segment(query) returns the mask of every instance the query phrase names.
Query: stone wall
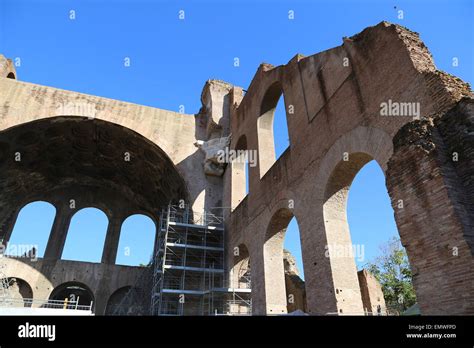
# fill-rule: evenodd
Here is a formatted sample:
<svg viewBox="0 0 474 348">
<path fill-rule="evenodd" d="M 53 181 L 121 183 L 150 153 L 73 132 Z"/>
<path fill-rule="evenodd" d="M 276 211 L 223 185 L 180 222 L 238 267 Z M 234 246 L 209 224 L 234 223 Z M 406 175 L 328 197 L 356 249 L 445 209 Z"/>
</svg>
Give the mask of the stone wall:
<svg viewBox="0 0 474 348">
<path fill-rule="evenodd" d="M 203 106 L 197 115 L 189 115 L 18 81 L 11 61 L 0 55 L 0 137 L 9 140 L 0 144 L 0 164 L 12 156 L 11 144 L 22 144 L 35 149 L 28 134 L 10 139 L 16 129 L 48 120 L 53 123 L 64 117 L 93 119 L 92 125 L 106 124 L 121 128 L 116 134 L 135 133 L 128 139 L 137 139 L 163 151 L 185 183 L 189 203 L 197 210 L 224 207 L 226 230 L 226 266 L 229 272 L 235 267 L 233 249 L 245 245 L 251 267 L 253 308 L 254 314 L 283 314 L 287 312 L 287 283 L 284 276 L 283 243 L 286 227 L 294 216 L 299 226 L 305 276 L 306 309 L 309 314 L 364 314 L 364 308 L 353 252 L 342 255 L 330 251 L 329 246 L 351 249 L 352 245 L 346 211 L 349 186 L 357 173 L 368 161 L 375 160 L 384 171 L 401 238 L 413 268 L 415 289 L 422 314 L 472 314 L 474 310 L 473 289 L 473 151 L 472 100 L 465 99 L 453 109 L 459 99 L 473 97 L 469 86 L 459 79 L 436 69 L 430 53 L 417 34 L 400 26 L 382 22 L 353 36 L 343 38 L 342 45 L 307 57 L 297 54 L 286 65 L 274 66 L 264 63 L 258 69 L 245 95 L 242 89 L 220 81 L 207 81 L 201 96 Z M 62 267 L 68 263 L 58 259 L 64 234 L 53 231 L 48 258 L 32 268 L 41 267 L 31 285 L 52 282 L 70 267 L 78 277 L 88 277 L 87 272 L 97 272 L 96 285 L 111 290 L 108 284 L 116 284 L 113 262 L 120 218 L 116 217 L 112 226 L 115 232 L 108 234 L 103 262 L 85 267 L 79 263 Z M 250 150 L 258 154 L 256 165 L 248 170 L 249 194 L 245 194 L 246 180 L 240 163 L 232 162 L 225 166 L 212 167 L 213 155 L 195 147 L 231 135 L 230 150 Z M 279 98 L 284 100 L 291 146 L 276 160 L 272 127 L 275 108 Z M 383 117 L 380 112 L 380 104 L 389 101 L 419 103 L 421 120 L 413 122 L 413 116 Z M 7 198 L 0 213 L 0 237 L 8 236 L 21 205 L 9 207 Z M 121 185 L 134 197 L 150 194 L 148 185 Z M 156 171 L 139 173 L 142 181 L 169 177 L 161 166 Z M 62 214 L 56 224 L 59 232 L 67 223 L 67 215 Z M 122 205 L 115 195 L 120 191 L 112 190 L 107 201 Z M 30 191 L 26 184 L 18 188 L 19 196 L 27 196 Z M 84 196 L 100 200 L 104 195 L 85 191 Z M 13 201 L 15 184 L 10 180 L 9 191 Z M 45 131 L 35 137 L 44 145 Z M 79 148 L 87 148 L 91 143 L 79 141 Z M 137 147 L 146 158 L 145 145 Z M 50 150 L 58 147 L 53 143 L 48 143 Z M 42 157 L 30 156 L 36 162 Z M 123 183 L 132 177 L 125 175 Z"/>
<path fill-rule="evenodd" d="M 400 192 L 398 175 L 404 175 L 407 180 L 420 183 L 436 173 L 437 163 L 416 169 L 425 162 L 419 155 L 404 149 L 393 156 L 393 138 L 404 125 L 413 121 L 413 116 L 381 117 L 380 104 L 389 101 L 419 103 L 421 119 L 443 115 L 462 98 L 472 95 L 469 85 L 455 77 L 437 70 L 430 53 L 417 34 L 400 26 L 383 22 L 344 40 L 342 45 L 308 57 L 297 55 L 285 65 L 275 66 L 264 64 L 260 66 L 243 98 L 237 98 L 231 109 L 231 149 L 238 149 L 240 139 L 245 139 L 246 148 L 258 152 L 257 166 L 249 169 L 249 193 L 235 200 L 235 196 L 245 192 L 245 181 L 238 175 L 239 167 L 230 163 L 224 173 L 224 206 L 233 207 L 226 218 L 228 237 L 227 251 L 241 244 L 248 246 L 252 268 L 252 285 L 253 309 L 256 314 L 280 313 L 286 309 L 285 283 L 279 250 L 287 222 L 294 216 L 297 220 L 301 237 L 308 313 L 313 314 L 364 314 L 354 257 L 349 253 L 343 257 L 326 252 L 329 245 L 349 249 L 352 245 L 346 211 L 347 196 L 351 182 L 360 169 L 371 160 L 376 160 L 386 175 L 394 208 Z M 403 225 L 411 224 L 410 230 L 415 231 L 419 220 L 430 213 L 430 219 L 424 222 L 427 231 L 439 228 L 446 214 L 430 210 L 438 204 L 450 204 L 451 196 L 441 194 L 446 189 L 445 176 L 440 174 L 439 181 L 424 189 L 430 203 L 397 220 L 402 240 L 408 235 Z M 268 131 L 273 109 L 279 97 L 284 98 L 288 127 L 290 147 L 275 161 L 273 135 Z M 452 241 L 442 232 L 430 241 L 417 239 L 404 244 L 417 246 L 407 250 L 410 261 L 426 251 L 443 249 Z M 427 280 L 441 271 L 426 261 L 413 262 Z M 461 293 L 464 288 L 455 281 L 436 288 L 449 297 L 453 286 Z M 458 311 L 466 313 L 467 307 L 459 304 L 468 299 L 472 302 L 472 295 L 460 294 L 457 298 Z M 436 295 L 418 297 L 422 310 L 430 306 Z M 472 272 L 465 262 L 458 271 L 460 277 Z M 463 164 L 455 169 L 465 175 L 467 165 Z M 233 267 L 232 256 L 228 251 L 229 270 Z M 392 164 L 391 172 L 386 172 L 389 159 Z M 455 242 L 462 249 L 462 240 Z"/>
<path fill-rule="evenodd" d="M 473 199 L 474 158 L 473 154 L 474 134 L 474 112 L 472 99 L 464 99 L 443 116 L 439 118 L 412 122 L 403 127 L 394 139 L 394 153 L 388 164 L 387 183 L 402 243 L 406 249 L 413 272 L 413 281 L 421 314 L 474 314 L 474 264 L 472 243 L 474 222 L 472 213 Z"/>
<path fill-rule="evenodd" d="M 142 274 L 149 269 L 145 267 L 136 267 L 113 265 L 101 263 L 95 263 L 64 260 L 49 260 L 39 259 L 35 261 L 27 259 L 18 259 L 7 257 L 0 257 L 0 265 L 5 276 L 18 278 L 22 285 L 28 284 L 32 292 L 32 298 L 39 301 L 47 301 L 53 290 L 62 285 L 71 282 L 77 282 L 82 284 L 90 290 L 94 297 L 94 314 L 99 315 L 104 315 L 109 300 L 115 292 L 121 289 L 128 288 L 141 284 Z M 150 298 L 147 291 L 147 299 Z"/>
<path fill-rule="evenodd" d="M 231 113 L 232 149 L 237 148 L 239 139 L 245 137 L 247 149 L 257 151 L 259 159 L 257 166 L 249 169 L 249 193 L 234 207 L 233 194 L 239 194 L 246 183 L 235 175 L 237 166 L 228 165 L 224 177 L 224 205 L 234 208 L 227 218 L 228 251 L 241 244 L 248 246 L 252 266 L 254 310 L 255 314 L 279 313 L 286 308 L 285 284 L 281 275 L 283 266 L 277 253 L 270 253 L 278 243 L 271 236 L 282 237 L 274 228 L 285 229 L 278 221 L 287 221 L 296 216 L 300 233 L 305 276 L 308 312 L 312 314 L 363 314 L 363 308 L 355 263 L 352 254 L 341 257 L 327 252 L 327 246 L 350 247 L 352 243 L 346 213 L 347 195 L 351 182 L 359 170 L 370 160 L 376 160 L 384 172 L 393 151 L 393 138 L 403 125 L 412 121 L 414 117 L 381 117 L 380 104 L 389 100 L 420 103 L 420 118 L 443 114 L 460 99 L 471 94 L 469 86 L 457 78 L 437 70 L 430 53 L 417 34 L 400 26 L 383 22 L 344 40 L 342 45 L 308 57 L 297 55 L 285 65 L 275 67 L 269 64 L 261 64 L 242 101 L 238 97 Z M 290 146 L 277 161 L 274 157 L 272 133 L 267 132 L 269 113 L 278 100 L 279 92 L 284 99 L 290 142 Z M 407 168 L 407 176 L 413 179 L 419 174 Z M 425 248 L 439 249 L 440 240 Z M 229 268 L 232 268 L 232 257 L 228 256 Z M 435 270 L 427 268 L 427 277 Z M 435 191 L 430 193 L 433 197 L 439 193 Z"/>
<path fill-rule="evenodd" d="M 306 303 L 305 282 L 301 279 L 299 270 L 298 270 L 294 256 L 288 251 L 284 249 L 284 261 L 285 283 L 285 287 L 288 300 L 287 309 L 288 313 L 295 312 L 293 311 L 299 310 L 303 312 L 307 312 Z"/>
<path fill-rule="evenodd" d="M 383 294 L 381 285 L 373 275 L 364 269 L 365 270 L 358 271 L 358 275 L 361 292 L 362 300 L 364 311 L 370 315 L 384 315 L 387 313 L 385 301 Z"/>
</svg>

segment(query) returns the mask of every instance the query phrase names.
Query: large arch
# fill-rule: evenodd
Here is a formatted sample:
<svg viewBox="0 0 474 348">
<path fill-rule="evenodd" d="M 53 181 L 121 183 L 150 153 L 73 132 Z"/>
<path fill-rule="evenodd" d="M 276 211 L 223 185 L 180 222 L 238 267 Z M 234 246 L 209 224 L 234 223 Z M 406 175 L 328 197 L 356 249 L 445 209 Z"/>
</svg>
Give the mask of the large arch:
<svg viewBox="0 0 474 348">
<path fill-rule="evenodd" d="M 335 268 L 345 271 L 339 272 L 336 293 L 344 295 L 344 302 L 351 303 L 347 308 L 338 308 L 340 314 L 364 314 L 361 311 L 362 300 L 359 282 L 357 276 L 357 269 L 353 252 L 353 246 L 349 226 L 347 219 L 347 203 L 350 186 L 353 180 L 362 167 L 373 159 L 369 154 L 361 152 L 347 153 L 347 156 L 337 164 L 328 180 L 325 191 L 323 209 L 326 235 L 329 241 L 327 247 L 328 256 Z"/>
<path fill-rule="evenodd" d="M 115 262 L 120 226 L 124 218 L 134 211 L 143 211 L 154 215 L 170 202 L 176 202 L 182 199 L 188 200 L 187 188 L 183 179 L 167 154 L 152 142 L 135 132 L 122 126 L 101 120 L 75 116 L 62 116 L 38 120 L 15 126 L 0 132 L 0 229 L 2 233 L 1 239 L 8 242 L 18 209 L 27 202 L 40 199 L 52 202 L 58 210 L 44 258 L 59 259 L 63 249 L 67 230 L 71 217 L 77 210 L 89 206 L 101 208 L 106 212 L 110 220 L 102 261 L 108 263 Z"/>
<path fill-rule="evenodd" d="M 362 167 L 371 160 L 375 160 L 385 173 L 387 162 L 393 152 L 391 137 L 385 132 L 375 128 L 367 127 L 358 127 L 338 139 L 329 150 L 321 163 L 318 181 L 326 184 L 321 188 L 322 219 L 327 243 L 325 247 L 327 257 L 330 261 L 331 270 L 340 270 L 332 272 L 332 280 L 337 299 L 336 306 L 333 310 L 339 314 L 363 314 L 361 295 L 354 256 L 352 252 L 353 248 L 347 219 L 346 208 L 349 189 L 353 179 Z M 307 289 L 308 298 L 309 302 L 316 301 L 314 291 Z"/>
<path fill-rule="evenodd" d="M 288 301 L 286 289 L 284 259 L 284 242 L 286 230 L 291 220 L 295 217 L 294 212 L 290 209 L 281 207 L 274 212 L 267 226 L 263 247 L 263 255 L 265 282 L 265 302 L 267 314 L 283 314 L 287 313 Z"/>
<path fill-rule="evenodd" d="M 4 267 L 2 271 L 7 278 L 15 278 L 24 280 L 28 284 L 30 285 L 33 291 L 34 300 L 46 300 L 54 287 L 54 282 L 35 267 L 39 263 L 28 260 L 26 264 L 24 259 L 19 259 L 15 258 L 3 257 L 2 262 Z"/>
</svg>

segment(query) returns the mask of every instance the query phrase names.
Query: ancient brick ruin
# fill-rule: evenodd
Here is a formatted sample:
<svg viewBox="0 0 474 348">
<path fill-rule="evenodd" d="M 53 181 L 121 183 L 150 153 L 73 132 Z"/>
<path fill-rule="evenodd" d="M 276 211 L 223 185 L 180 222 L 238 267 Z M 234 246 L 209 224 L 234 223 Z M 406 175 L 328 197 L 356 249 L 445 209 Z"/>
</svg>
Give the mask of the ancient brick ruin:
<svg viewBox="0 0 474 348">
<path fill-rule="evenodd" d="M 261 64 L 245 94 L 242 88 L 217 80 L 206 81 L 201 97 L 203 108 L 194 116 L 23 82 L 17 79 L 15 68 L 10 60 L 0 57 L 0 240 L 7 245 L 19 211 L 28 203 L 39 200 L 53 203 L 57 212 L 44 257 L 37 261 L 4 257 L 0 259 L 6 276 L 28 284 L 35 299 L 48 299 L 57 288 L 72 282 L 83 283 L 94 297 L 96 314 L 108 314 L 130 288 L 137 287 L 147 269 L 115 265 L 121 224 L 127 216 L 139 212 L 152 217 L 158 230 L 160 213 L 169 203 L 184 200 L 194 212 L 211 211 L 223 206 L 225 238 L 223 272 L 230 283 L 240 285 L 238 278 L 251 269 L 252 314 L 285 314 L 289 311 L 287 289 L 302 287 L 285 281 L 283 241 L 288 222 L 295 216 L 300 230 L 304 270 L 304 295 L 297 298 L 309 315 L 362 314 L 383 305 L 379 289 L 369 274 L 358 274 L 353 255 L 342 257 L 327 252 L 328 245 L 352 246 L 346 215 L 347 194 L 353 178 L 367 162 L 375 159 L 384 171 L 401 240 L 406 249 L 413 270 L 415 291 L 422 314 L 474 314 L 474 108 L 472 91 L 464 81 L 436 69 L 431 55 L 417 34 L 397 25 L 383 22 L 343 41 L 342 45 L 307 57 L 298 54 L 284 66 Z M 69 223 L 75 212 L 89 206 L 99 207 L 108 215 L 109 223 L 101 264 L 61 260 Z M 276 161 L 272 126 L 275 106 L 283 94 L 291 146 Z M 217 159 L 218 150 L 254 150 L 258 154 L 255 166 L 249 168 L 249 191 L 246 195 L 245 164 L 237 160 L 222 164 Z M 404 107 L 417 102 L 420 114 L 383 116 L 380 111 L 382 103 L 399 103 Z M 131 161 L 122 161 L 125 153 L 130 155 Z M 75 209 L 70 208 L 70 199 L 76 200 Z"/>
</svg>

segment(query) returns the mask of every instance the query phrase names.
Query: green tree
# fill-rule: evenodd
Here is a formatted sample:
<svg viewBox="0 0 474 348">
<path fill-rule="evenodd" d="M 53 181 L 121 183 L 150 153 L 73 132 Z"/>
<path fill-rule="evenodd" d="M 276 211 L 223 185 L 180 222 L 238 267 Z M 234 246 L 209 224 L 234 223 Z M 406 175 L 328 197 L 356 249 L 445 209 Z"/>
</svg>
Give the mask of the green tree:
<svg viewBox="0 0 474 348">
<path fill-rule="evenodd" d="M 401 314 L 407 309 L 416 303 L 416 297 L 412 282 L 412 274 L 407 255 L 405 250 L 401 244 L 399 239 L 394 238 L 382 246 L 381 245 L 382 255 L 376 258 L 374 262 L 369 264 L 367 269 L 377 278 L 381 285 L 387 307 L 391 312 L 395 312 Z"/>
</svg>

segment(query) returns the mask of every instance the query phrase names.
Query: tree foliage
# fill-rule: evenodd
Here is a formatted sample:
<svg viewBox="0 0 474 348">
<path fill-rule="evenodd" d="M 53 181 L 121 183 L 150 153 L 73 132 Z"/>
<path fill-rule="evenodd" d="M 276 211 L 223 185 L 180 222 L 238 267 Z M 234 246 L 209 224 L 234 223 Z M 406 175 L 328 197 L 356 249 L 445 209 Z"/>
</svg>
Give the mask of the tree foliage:
<svg viewBox="0 0 474 348">
<path fill-rule="evenodd" d="M 401 314 L 407 309 L 416 303 L 416 298 L 414 289 L 412 283 L 412 274 L 407 255 L 405 250 L 398 239 L 394 238 L 381 247 L 382 255 L 376 258 L 374 262 L 368 264 L 368 271 L 372 273 L 377 279 L 381 285 L 387 307 L 391 312 L 396 312 Z"/>
</svg>

